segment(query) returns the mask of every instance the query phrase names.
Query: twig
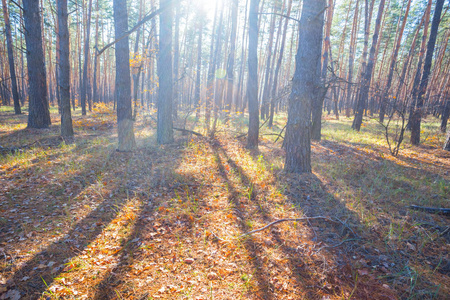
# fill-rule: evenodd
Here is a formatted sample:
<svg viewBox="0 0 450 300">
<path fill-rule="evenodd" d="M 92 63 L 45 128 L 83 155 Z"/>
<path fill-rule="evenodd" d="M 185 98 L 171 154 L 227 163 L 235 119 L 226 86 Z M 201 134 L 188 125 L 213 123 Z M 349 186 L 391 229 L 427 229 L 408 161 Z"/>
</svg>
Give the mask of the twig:
<svg viewBox="0 0 450 300">
<path fill-rule="evenodd" d="M 281 131 L 278 136 L 274 143 L 275 143 L 280 139 L 278 138 L 282 137 L 282 133 L 283 133 L 287 125 L 288 124 L 286 124 Z M 283 138 L 284 140 L 284 137 Z"/>
<path fill-rule="evenodd" d="M 250 235 L 254 233 L 262 231 L 276 224 L 284 222 L 291 222 L 306 221 L 320 219 L 326 220 L 332 222 L 336 223 L 338 222 L 331 219 L 328 217 L 321 216 L 317 216 L 315 217 L 310 217 L 296 218 L 292 218 L 280 219 L 270 223 L 261 228 L 245 233 L 239 236 L 238 238 L 245 236 Z"/>
<path fill-rule="evenodd" d="M 351 239 L 347 239 L 343 241 L 342 242 L 335 245 L 329 246 L 323 246 L 319 248 L 319 249 L 314 252 L 315 254 L 319 252 L 323 249 L 328 248 L 335 248 L 340 246 L 347 242 L 351 241 L 360 240 L 358 239 L 355 238 Z"/>
<path fill-rule="evenodd" d="M 190 130 L 178 128 L 173 127 L 174 130 L 188 133 L 194 134 L 194 135 L 203 137 L 203 135 L 197 132 Z"/>
</svg>

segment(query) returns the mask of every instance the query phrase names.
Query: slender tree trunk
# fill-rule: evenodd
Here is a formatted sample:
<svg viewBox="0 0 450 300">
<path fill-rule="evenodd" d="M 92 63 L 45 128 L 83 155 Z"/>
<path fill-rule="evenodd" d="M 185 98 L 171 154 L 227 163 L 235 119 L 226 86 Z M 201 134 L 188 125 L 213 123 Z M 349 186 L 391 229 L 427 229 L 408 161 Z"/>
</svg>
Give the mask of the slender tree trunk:
<svg viewBox="0 0 450 300">
<path fill-rule="evenodd" d="M 286 15 L 287 17 L 284 24 L 283 33 L 280 50 L 275 71 L 272 89 L 270 108 L 269 122 L 268 126 L 271 128 L 273 125 L 274 112 L 277 102 L 276 98 L 277 94 L 279 74 L 281 67 L 283 59 L 284 52 L 286 39 L 287 29 L 292 6 L 292 0 L 288 0 L 288 6 Z"/>
<path fill-rule="evenodd" d="M 21 114 L 21 111 L 19 95 L 16 76 L 14 59 L 13 48 L 13 44 L 11 32 L 11 28 L 9 18 L 8 6 L 7 5 L 6 0 L 2 0 L 3 9 L 3 13 L 5 26 L 6 39 L 7 45 L 8 57 L 10 69 L 11 85 L 13 97 L 14 107 L 15 114 Z"/>
<path fill-rule="evenodd" d="M 350 112 L 351 102 L 352 92 L 351 94 L 352 89 L 353 71 L 354 66 L 354 62 L 356 39 L 358 23 L 359 7 L 359 0 L 357 0 L 356 3 L 356 7 L 354 15 L 352 30 L 351 36 L 349 58 L 347 86 L 346 112 L 346 116 L 350 118 Z"/>
<path fill-rule="evenodd" d="M 81 97 L 81 101 L 82 115 L 86 115 L 86 100 L 88 85 L 88 72 L 89 62 L 89 58 L 90 30 L 91 17 L 92 5 L 92 0 L 89 0 L 88 15 L 86 19 L 86 32 L 84 48 L 84 56 L 83 75 L 82 82 Z"/>
<path fill-rule="evenodd" d="M 176 121 L 178 117 L 178 108 L 180 95 L 179 94 L 179 65 L 180 57 L 179 34 L 180 12 L 180 5 L 178 2 L 175 6 L 175 28 L 173 44 L 174 49 L 173 64 L 173 76 L 174 80 L 173 93 L 173 117 Z"/>
<path fill-rule="evenodd" d="M 200 90 L 201 84 L 201 77 L 202 55 L 202 47 L 203 25 L 203 20 L 199 20 L 198 23 L 198 36 L 197 57 L 196 79 L 195 90 L 195 101 L 196 113 L 196 117 L 198 120 L 200 116 L 201 98 Z"/>
<path fill-rule="evenodd" d="M 134 149 L 136 145 L 133 127 L 132 113 L 131 96 L 130 58 L 129 43 L 128 36 L 116 43 L 115 48 L 116 70 L 116 76 L 115 93 L 117 101 L 118 137 L 119 135 L 118 150 L 121 151 L 130 151 Z M 114 19 L 115 37 L 116 39 L 122 36 L 128 29 L 128 25 L 127 0 L 114 0 Z"/>
<path fill-rule="evenodd" d="M 414 145 L 420 145 L 420 134 L 421 120 L 423 111 L 422 110 L 424 101 L 424 97 L 426 93 L 430 72 L 431 74 L 432 61 L 438 30 L 441 17 L 442 9 L 444 4 L 444 0 L 437 0 L 431 28 L 430 35 L 427 46 L 427 51 L 422 75 L 418 91 L 416 106 L 413 112 L 411 119 L 411 143 Z"/>
<path fill-rule="evenodd" d="M 314 99 L 312 106 L 312 113 L 311 136 L 312 140 L 320 141 L 321 139 L 322 108 L 324 103 L 325 91 L 323 86 L 322 88 L 316 90 L 316 99 Z M 322 68 L 317 71 L 321 73 L 322 85 L 324 86 L 327 76 L 328 60 L 331 49 L 330 41 L 331 29 L 332 22 L 334 13 L 334 0 L 328 0 L 328 5 L 327 12 L 325 33 L 323 59 L 323 64 Z"/>
<path fill-rule="evenodd" d="M 96 3 L 96 18 L 95 39 L 95 48 L 94 63 L 93 84 L 93 102 L 95 103 L 99 102 L 98 91 L 98 81 L 97 77 L 98 69 L 98 63 L 99 65 L 97 51 L 98 51 L 99 27 L 99 0 L 97 0 Z"/>
<path fill-rule="evenodd" d="M 229 113 L 231 110 L 231 106 L 233 102 L 234 80 L 234 66 L 235 62 L 236 42 L 237 30 L 238 8 L 239 3 L 238 0 L 233 0 L 230 2 L 231 8 L 231 18 L 232 26 L 230 40 L 231 47 L 227 65 L 227 98 L 225 104 L 225 109 L 227 118 L 227 121 L 229 117 Z"/>
<path fill-rule="evenodd" d="M 249 112 L 249 126 L 247 140 L 247 148 L 252 149 L 258 147 L 259 130 L 258 87 L 258 58 L 257 54 L 258 40 L 258 14 L 259 0 L 250 0 L 249 23 L 249 33 L 248 56 L 248 73 L 247 92 Z"/>
<path fill-rule="evenodd" d="M 158 144 L 165 144 L 172 143 L 174 139 L 173 137 L 172 104 L 173 98 L 172 55 L 172 23 L 173 19 L 172 14 L 172 7 L 168 7 L 165 11 L 160 14 L 160 34 L 157 73 L 159 78 L 157 127 L 157 140 Z M 161 0 L 160 5 L 165 5 L 169 0 Z"/>
<path fill-rule="evenodd" d="M 408 0 L 407 6 L 405 12 L 400 30 L 398 34 L 396 43 L 394 47 L 394 52 L 392 56 L 389 71 L 388 77 L 386 85 L 384 89 L 384 93 L 381 100 L 380 106 L 379 121 L 383 124 L 386 111 L 386 105 L 388 102 L 387 98 L 388 98 L 397 61 L 398 54 L 400 49 L 404 30 L 408 16 L 411 4 L 411 0 Z"/>
<path fill-rule="evenodd" d="M 381 25 L 381 20 L 383 16 L 383 12 L 385 3 L 385 0 L 381 0 L 379 6 L 375 29 L 373 36 L 372 46 L 370 50 L 369 62 L 365 71 L 364 77 L 362 81 L 361 91 L 359 97 L 357 107 L 357 112 L 355 117 L 354 128 L 355 130 L 360 131 L 361 126 L 363 117 L 364 110 L 366 107 L 368 99 L 373 70 L 375 62 L 375 58 L 376 46 L 378 41 L 378 37 Z"/>
<path fill-rule="evenodd" d="M 299 31 L 299 40 L 296 58 L 296 67 L 292 85 L 292 90 L 289 100 L 288 121 L 286 129 L 285 144 L 286 150 L 285 171 L 296 173 L 311 173 L 311 141 L 310 137 L 311 117 L 311 108 L 312 102 L 321 83 L 317 70 L 320 69 L 321 61 L 322 38 L 323 34 L 325 0 L 317 0 L 315 1 L 305 1 L 303 5 Z"/>
<path fill-rule="evenodd" d="M 46 82 L 45 60 L 44 56 L 43 47 L 39 2 L 34 0 L 23 0 L 26 45 L 27 49 L 27 64 L 29 84 L 29 104 L 28 127 L 31 128 L 48 128 L 51 124 L 47 91 Z"/>
<path fill-rule="evenodd" d="M 67 5 L 67 0 L 58 0 L 57 4 L 59 37 L 58 41 L 60 54 L 59 55 L 59 86 L 61 101 L 60 99 L 61 117 L 61 135 L 64 137 L 70 137 L 74 135 L 72 122 L 70 102 L 70 62 L 69 55 L 70 51 L 69 42 L 68 16 Z"/>
</svg>

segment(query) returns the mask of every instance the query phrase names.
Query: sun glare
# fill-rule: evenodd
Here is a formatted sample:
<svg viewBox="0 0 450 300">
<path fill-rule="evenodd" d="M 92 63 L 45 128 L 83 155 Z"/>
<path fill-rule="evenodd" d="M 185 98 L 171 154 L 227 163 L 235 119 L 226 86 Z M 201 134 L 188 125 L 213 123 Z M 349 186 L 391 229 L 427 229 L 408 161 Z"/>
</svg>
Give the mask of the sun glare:
<svg viewBox="0 0 450 300">
<path fill-rule="evenodd" d="M 195 0 L 195 2 L 198 7 L 201 11 L 208 19 L 213 20 L 216 6 L 217 5 L 221 3 L 221 0 Z"/>
</svg>

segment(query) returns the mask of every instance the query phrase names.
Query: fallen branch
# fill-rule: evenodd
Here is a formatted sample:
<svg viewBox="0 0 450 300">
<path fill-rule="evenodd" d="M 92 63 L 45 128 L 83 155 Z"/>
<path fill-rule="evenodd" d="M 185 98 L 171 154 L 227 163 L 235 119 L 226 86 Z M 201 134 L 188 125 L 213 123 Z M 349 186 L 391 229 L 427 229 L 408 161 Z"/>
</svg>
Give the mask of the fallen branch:
<svg viewBox="0 0 450 300">
<path fill-rule="evenodd" d="M 281 136 L 284 140 L 284 137 L 282 137 L 282 133 L 283 133 L 287 125 L 288 124 L 286 124 L 281 131 L 278 136 L 276 140 L 275 139 L 275 144 L 279 139 Z"/>
<path fill-rule="evenodd" d="M 436 208 L 419 206 L 415 205 L 412 205 L 408 207 L 414 210 L 424 211 L 424 212 L 436 214 L 441 214 L 449 216 L 450 214 L 450 209 L 446 208 Z"/>
<path fill-rule="evenodd" d="M 259 129 L 260 129 L 268 122 L 269 118 L 268 118 L 260 125 Z M 249 132 L 242 134 L 236 137 L 238 139 L 243 137 L 249 134 L 247 133 Z"/>
<path fill-rule="evenodd" d="M 280 219 L 270 223 L 261 228 L 245 233 L 239 236 L 238 238 L 253 234 L 264 230 L 270 227 L 279 223 L 286 222 L 295 222 L 304 221 L 315 220 L 320 219 L 329 221 L 335 223 L 340 223 L 337 221 L 333 220 L 328 217 L 321 216 L 318 216 L 314 217 L 310 217 L 296 218 L 292 218 Z"/>
<path fill-rule="evenodd" d="M 194 134 L 194 135 L 203 137 L 203 135 L 197 132 L 190 130 L 185 129 L 177 128 L 174 127 L 173 129 L 177 131 L 188 133 Z"/>
<path fill-rule="evenodd" d="M 317 253 L 326 248 L 335 248 L 340 246 L 347 242 L 359 240 L 360 239 L 347 239 L 343 241 L 342 242 L 335 245 L 328 246 L 328 245 L 320 247 L 319 249 L 314 252 Z"/>
</svg>

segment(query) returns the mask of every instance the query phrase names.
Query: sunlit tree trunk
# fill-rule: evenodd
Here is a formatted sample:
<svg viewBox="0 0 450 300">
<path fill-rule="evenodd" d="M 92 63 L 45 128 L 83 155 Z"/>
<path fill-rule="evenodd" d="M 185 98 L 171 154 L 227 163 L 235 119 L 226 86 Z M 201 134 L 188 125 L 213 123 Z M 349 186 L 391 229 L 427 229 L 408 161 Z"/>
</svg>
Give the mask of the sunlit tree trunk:
<svg viewBox="0 0 450 300">
<path fill-rule="evenodd" d="M 310 136 L 311 120 L 311 108 L 312 102 L 321 83 L 319 74 L 316 70 L 320 69 L 321 61 L 322 39 L 323 34 L 325 0 L 317 0 L 315 1 L 305 1 L 303 4 L 299 30 L 299 40 L 297 53 L 295 62 L 296 66 L 295 72 L 292 84 L 292 91 L 289 98 L 288 119 L 285 138 L 286 157 L 284 171 L 295 173 L 307 173 L 311 172 L 311 140 Z"/>
<path fill-rule="evenodd" d="M 288 17 L 284 21 L 283 35 L 282 38 L 279 55 L 276 66 L 275 71 L 272 88 L 270 107 L 269 123 L 268 126 L 271 127 L 273 126 L 273 122 L 275 107 L 277 103 L 277 99 L 276 98 L 277 94 L 278 86 L 279 75 L 283 59 L 284 52 L 286 40 L 287 29 L 292 6 L 292 0 L 288 0 L 288 6 L 286 16 Z"/>
<path fill-rule="evenodd" d="M 27 50 L 27 63 L 29 86 L 29 104 L 28 127 L 31 128 L 48 128 L 51 124 L 47 91 L 46 80 L 45 60 L 44 56 L 43 47 L 39 2 L 34 0 L 23 0 L 25 31 L 26 44 Z"/>
<path fill-rule="evenodd" d="M 89 61 L 89 57 L 90 29 L 91 18 L 92 4 L 92 0 L 89 0 L 88 14 L 86 20 L 86 32 L 84 48 L 84 58 L 83 73 L 81 93 L 80 98 L 81 96 L 81 101 L 82 115 L 86 115 L 86 99 L 88 87 L 88 73 Z"/>
<path fill-rule="evenodd" d="M 5 30 L 7 46 L 8 57 L 10 69 L 11 85 L 13 97 L 14 107 L 15 114 L 21 114 L 21 111 L 19 95 L 16 76 L 14 59 L 13 48 L 13 43 L 11 33 L 11 28 L 9 18 L 8 6 L 7 5 L 6 0 L 2 0 L 3 9 L 3 13 L 5 26 Z"/>
<path fill-rule="evenodd" d="M 67 0 L 58 0 L 57 5 L 59 37 L 58 41 L 60 54 L 59 55 L 59 86 L 61 101 L 60 99 L 61 117 L 61 135 L 65 137 L 70 137 L 74 135 L 72 122 L 70 102 L 70 65 L 69 54 L 70 50 L 69 43 L 68 15 L 67 6 Z"/>
<path fill-rule="evenodd" d="M 160 26 L 158 60 L 157 71 L 159 79 L 158 104 L 157 125 L 157 140 L 158 144 L 167 144 L 173 142 L 173 129 L 172 108 L 173 94 L 172 61 L 172 7 L 169 7 L 160 14 Z M 169 0 L 162 0 L 159 5 L 165 5 Z"/>
<path fill-rule="evenodd" d="M 133 127 L 131 97 L 131 88 L 130 65 L 129 39 L 126 36 L 116 43 L 115 48 L 116 70 L 116 75 L 115 94 L 117 101 L 118 137 L 119 135 L 118 150 L 121 151 L 131 151 L 136 147 Z M 127 0 L 114 0 L 114 18 L 115 38 L 117 39 L 123 36 L 126 31 L 128 31 L 128 25 Z"/>
<path fill-rule="evenodd" d="M 227 118 L 228 120 L 229 113 L 231 109 L 231 106 L 233 102 L 234 80 L 234 68 L 235 60 L 236 44 L 237 28 L 238 8 L 238 4 L 239 4 L 238 0 L 233 0 L 230 2 L 231 8 L 231 18 L 232 26 L 230 40 L 230 47 L 231 47 L 227 65 L 227 98 L 225 103 L 225 107 Z"/>
<path fill-rule="evenodd" d="M 196 77 L 195 92 L 195 100 L 196 114 L 196 118 L 199 119 L 200 115 L 201 97 L 201 93 L 200 95 L 201 89 L 200 90 L 201 84 L 201 77 L 202 55 L 202 47 L 203 25 L 203 21 L 199 19 L 198 24 L 198 36 L 197 57 Z"/>
<path fill-rule="evenodd" d="M 427 51 L 424 64 L 424 67 L 418 91 L 417 98 L 416 106 L 411 117 L 411 144 L 416 145 L 420 145 L 420 136 L 421 120 L 423 111 L 422 110 L 425 96 L 428 84 L 429 76 L 431 72 L 432 62 L 435 45 L 443 6 L 444 4 L 444 0 L 437 0 L 431 28 L 430 35 L 427 46 Z"/>
<path fill-rule="evenodd" d="M 258 14 L 259 0 L 250 0 L 249 23 L 249 32 L 248 55 L 248 72 L 247 91 L 249 115 L 249 126 L 247 140 L 247 147 L 251 149 L 258 147 L 259 129 L 259 115 L 258 92 L 258 58 L 257 54 L 258 40 Z"/>
<path fill-rule="evenodd" d="M 385 0 L 381 0 L 379 6 L 377 18 L 374 32 L 373 37 L 372 45 L 370 51 L 369 61 L 362 80 L 361 86 L 361 90 L 358 101 L 357 106 L 357 112 L 355 117 L 354 126 L 354 130 L 360 131 L 361 126 L 363 117 L 364 110 L 366 107 L 368 99 L 370 86 L 372 78 L 373 70 L 375 62 L 375 55 L 379 32 L 380 32 L 381 22 L 383 15 Z"/>
<path fill-rule="evenodd" d="M 322 68 L 318 70 L 320 74 L 322 81 L 322 85 L 324 86 L 326 81 L 328 64 L 329 56 L 329 52 L 331 51 L 330 38 L 331 32 L 331 28 L 334 12 L 334 7 L 333 0 L 328 0 L 328 4 L 326 22 L 325 31 L 323 59 L 323 64 Z M 311 136 L 312 140 L 320 141 L 321 137 L 322 109 L 324 101 L 325 93 L 324 87 L 316 90 L 316 99 L 314 99 L 312 106 L 312 113 Z"/>
</svg>

